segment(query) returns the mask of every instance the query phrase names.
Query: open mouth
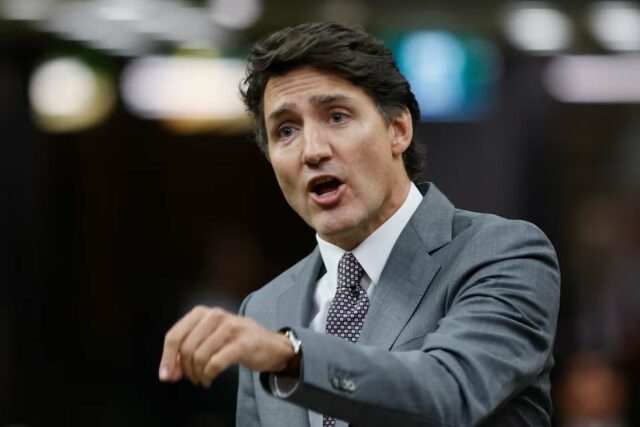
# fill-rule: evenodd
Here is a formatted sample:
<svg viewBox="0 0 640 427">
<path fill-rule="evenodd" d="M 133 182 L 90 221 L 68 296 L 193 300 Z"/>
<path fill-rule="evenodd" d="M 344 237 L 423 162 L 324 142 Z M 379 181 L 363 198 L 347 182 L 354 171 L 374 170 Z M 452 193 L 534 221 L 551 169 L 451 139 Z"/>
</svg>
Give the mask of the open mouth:
<svg viewBox="0 0 640 427">
<path fill-rule="evenodd" d="M 342 183 L 339 179 L 332 177 L 323 177 L 311 182 L 310 191 L 316 195 L 320 196 L 337 191 L 339 187 Z"/>
</svg>

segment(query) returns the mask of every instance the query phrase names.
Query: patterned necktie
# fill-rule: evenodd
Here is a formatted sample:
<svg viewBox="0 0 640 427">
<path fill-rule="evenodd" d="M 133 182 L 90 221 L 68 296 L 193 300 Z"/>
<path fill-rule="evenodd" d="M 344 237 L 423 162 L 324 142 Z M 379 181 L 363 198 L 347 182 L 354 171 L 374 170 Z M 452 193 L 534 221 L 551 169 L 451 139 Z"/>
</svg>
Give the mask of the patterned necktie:
<svg viewBox="0 0 640 427">
<path fill-rule="evenodd" d="M 369 300 L 367 294 L 359 284 L 365 272 L 352 253 L 347 252 L 342 257 L 338 266 L 338 284 L 336 293 L 330 305 L 326 323 L 326 332 L 354 343 L 358 341 L 369 306 Z M 336 420 L 331 417 L 323 416 L 323 427 L 334 427 Z"/>
</svg>

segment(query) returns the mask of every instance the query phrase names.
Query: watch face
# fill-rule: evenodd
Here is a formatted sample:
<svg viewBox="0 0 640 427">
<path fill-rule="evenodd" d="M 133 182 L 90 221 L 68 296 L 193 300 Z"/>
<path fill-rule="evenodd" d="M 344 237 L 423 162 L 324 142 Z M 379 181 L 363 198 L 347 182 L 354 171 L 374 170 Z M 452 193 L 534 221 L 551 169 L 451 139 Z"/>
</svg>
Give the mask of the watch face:
<svg viewBox="0 0 640 427">
<path fill-rule="evenodd" d="M 292 330 L 286 330 L 285 335 L 290 341 L 292 345 L 294 352 L 294 354 L 298 354 L 300 349 L 301 343 L 301 341 L 297 338 Z"/>
</svg>

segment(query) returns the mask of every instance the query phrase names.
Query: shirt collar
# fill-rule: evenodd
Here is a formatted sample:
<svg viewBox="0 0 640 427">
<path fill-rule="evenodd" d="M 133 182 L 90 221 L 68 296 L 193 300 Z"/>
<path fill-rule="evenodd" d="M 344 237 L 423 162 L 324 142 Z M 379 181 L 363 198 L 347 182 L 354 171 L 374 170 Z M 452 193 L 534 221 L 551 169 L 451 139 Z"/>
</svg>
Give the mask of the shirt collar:
<svg viewBox="0 0 640 427">
<path fill-rule="evenodd" d="M 422 201 L 423 196 L 412 181 L 407 198 L 396 212 L 353 250 L 351 251 L 360 264 L 371 281 L 371 285 L 375 285 L 379 280 L 387 260 L 400 234 Z M 316 234 L 319 249 L 327 272 L 334 276 L 337 283 L 337 275 L 338 263 L 346 251 L 341 248 L 326 241 Z"/>
</svg>

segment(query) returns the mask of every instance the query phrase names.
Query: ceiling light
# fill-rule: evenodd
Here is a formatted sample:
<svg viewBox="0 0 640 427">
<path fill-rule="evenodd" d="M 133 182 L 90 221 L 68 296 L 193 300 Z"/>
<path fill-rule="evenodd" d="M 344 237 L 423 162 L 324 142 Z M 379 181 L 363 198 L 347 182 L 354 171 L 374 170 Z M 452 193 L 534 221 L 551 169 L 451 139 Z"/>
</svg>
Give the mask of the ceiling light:
<svg viewBox="0 0 640 427">
<path fill-rule="evenodd" d="M 122 93 L 127 106 L 137 114 L 143 117 L 154 119 L 187 120 L 214 120 L 223 121 L 246 120 L 245 110 L 239 94 L 239 87 L 244 74 L 245 64 L 242 60 L 188 57 L 167 57 L 153 56 L 135 60 L 125 70 L 122 77 Z"/>
<path fill-rule="evenodd" d="M 617 1 L 597 2 L 591 9 L 590 14 L 590 25 L 595 38 L 598 40 L 601 45 L 608 49 L 618 51 L 635 51 L 640 50 L 640 7 L 629 2 Z"/>
<path fill-rule="evenodd" d="M 30 99 L 37 123 L 47 131 L 74 131 L 84 129 L 96 124 L 106 117 L 114 105 L 114 97 L 111 85 L 105 76 L 93 70 L 83 62 L 74 58 L 62 57 L 44 63 L 36 69 L 31 79 L 29 89 Z"/>
<path fill-rule="evenodd" d="M 518 2 L 510 4 L 507 8 L 503 18 L 503 26 L 506 37 L 518 48 L 524 50 L 544 53 L 566 49 L 570 44 L 573 37 L 571 24 L 568 18 L 558 9 L 544 2 Z"/>
<path fill-rule="evenodd" d="M 640 74 L 640 57 L 602 55 L 600 56 L 564 56 L 553 59 L 548 65 L 545 74 L 545 85 L 549 93 L 555 98 L 561 101 L 575 103 L 640 103 L 640 86 L 637 81 Z"/>
</svg>

